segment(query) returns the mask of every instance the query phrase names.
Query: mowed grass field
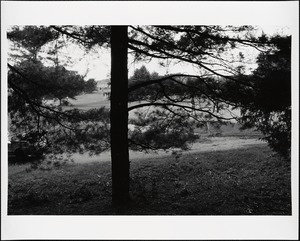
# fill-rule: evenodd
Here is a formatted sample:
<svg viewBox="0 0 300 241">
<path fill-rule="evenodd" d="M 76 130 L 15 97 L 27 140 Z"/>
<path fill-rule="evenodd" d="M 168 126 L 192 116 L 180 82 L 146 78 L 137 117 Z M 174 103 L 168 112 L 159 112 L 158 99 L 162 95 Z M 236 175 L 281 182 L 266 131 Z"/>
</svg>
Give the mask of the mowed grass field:
<svg viewBox="0 0 300 241">
<path fill-rule="evenodd" d="M 136 159 L 131 161 L 131 188 L 132 204 L 126 208 L 116 209 L 111 206 L 111 162 L 96 162 L 84 164 L 72 163 L 48 169 L 41 169 L 29 170 L 26 165 L 14 166 L 9 166 L 8 195 L 8 215 L 15 215 L 291 215 L 291 176 L 290 163 L 281 160 L 265 145 L 254 145 L 240 149 L 197 153 L 186 153 L 177 158 L 173 155 L 146 159 Z"/>
<path fill-rule="evenodd" d="M 103 93 L 99 91 L 100 92 L 95 92 L 93 93 L 76 96 L 76 98 L 75 100 L 69 99 L 71 106 L 65 106 L 64 109 L 76 108 L 84 110 L 86 110 L 94 108 L 98 108 L 103 107 L 110 108 L 110 101 L 106 98 L 108 97 L 103 96 Z"/>
</svg>

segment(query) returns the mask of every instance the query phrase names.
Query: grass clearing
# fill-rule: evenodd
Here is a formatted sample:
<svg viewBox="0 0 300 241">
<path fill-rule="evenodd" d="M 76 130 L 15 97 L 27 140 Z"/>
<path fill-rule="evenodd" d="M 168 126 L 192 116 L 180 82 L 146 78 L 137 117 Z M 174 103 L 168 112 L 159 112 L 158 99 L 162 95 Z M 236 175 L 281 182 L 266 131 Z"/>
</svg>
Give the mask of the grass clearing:
<svg viewBox="0 0 300 241">
<path fill-rule="evenodd" d="M 93 92 L 93 93 L 76 96 L 76 99 L 74 100 L 70 99 L 69 101 L 71 105 L 72 106 L 64 106 L 64 109 L 69 109 L 76 108 L 84 110 L 88 110 L 94 108 L 98 108 L 103 107 L 110 108 L 110 101 L 106 98 L 108 97 L 103 96 L 103 92 Z"/>
<path fill-rule="evenodd" d="M 291 215 L 291 177 L 290 163 L 281 160 L 265 145 L 255 145 L 246 148 L 220 151 L 182 154 L 178 159 L 173 155 L 131 161 L 131 188 L 132 204 L 126 208 L 116 209 L 111 206 L 111 162 L 104 162 L 81 164 L 71 163 L 64 166 L 54 167 L 49 170 L 38 170 L 26 171 L 26 165 L 16 166 L 9 166 L 8 215 L 145 215 Z"/>
</svg>

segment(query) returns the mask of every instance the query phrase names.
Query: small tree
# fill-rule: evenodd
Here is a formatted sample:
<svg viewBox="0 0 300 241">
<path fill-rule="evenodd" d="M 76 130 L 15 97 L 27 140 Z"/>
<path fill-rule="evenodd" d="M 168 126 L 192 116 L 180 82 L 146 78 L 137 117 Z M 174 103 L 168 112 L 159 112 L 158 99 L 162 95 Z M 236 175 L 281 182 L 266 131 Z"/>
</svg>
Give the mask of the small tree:
<svg viewBox="0 0 300 241">
<path fill-rule="evenodd" d="M 95 79 L 90 79 L 86 81 L 84 85 L 84 92 L 87 93 L 91 93 L 97 90 L 97 81 L 96 83 Z"/>
<path fill-rule="evenodd" d="M 65 97 L 74 98 L 85 90 L 84 89 L 85 83 L 82 76 L 81 76 L 74 71 L 70 71 L 65 68 L 61 66 L 51 67 L 47 67 L 43 65 L 40 61 L 36 60 L 26 60 L 22 62 L 15 66 L 9 65 L 10 73 L 9 71 L 8 78 L 9 84 L 13 89 L 16 85 L 31 98 L 38 102 L 39 102 L 44 98 L 55 98 L 59 99 L 60 103 Z"/>
<path fill-rule="evenodd" d="M 136 85 L 137 84 L 147 83 L 147 81 L 158 79 L 159 77 L 158 73 L 154 72 L 150 73 L 144 65 L 140 68 L 135 70 L 133 76 L 130 77 L 128 81 L 128 86 L 129 88 Z M 152 85 L 153 86 L 142 87 L 133 92 L 129 93 L 129 100 L 130 102 L 135 101 L 139 101 L 146 100 L 154 96 L 155 96 L 155 91 L 157 91 L 157 87 Z"/>
</svg>

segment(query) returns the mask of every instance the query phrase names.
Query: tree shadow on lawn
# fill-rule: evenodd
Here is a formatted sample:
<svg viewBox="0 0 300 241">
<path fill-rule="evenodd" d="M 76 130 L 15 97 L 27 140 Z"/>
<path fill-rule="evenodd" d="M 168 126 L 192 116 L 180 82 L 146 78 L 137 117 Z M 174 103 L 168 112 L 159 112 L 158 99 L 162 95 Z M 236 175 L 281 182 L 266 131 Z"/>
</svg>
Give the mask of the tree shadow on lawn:
<svg viewBox="0 0 300 241">
<path fill-rule="evenodd" d="M 9 175 L 8 215 L 15 215 L 163 215 L 291 215 L 291 176 L 290 163 L 283 161 L 272 152 L 268 147 L 259 145 L 244 149 L 234 150 L 183 154 L 178 158 L 167 156 L 142 160 L 135 160 L 131 162 L 131 192 L 132 202 L 128 207 L 115 208 L 111 206 L 111 171 L 109 162 L 82 164 L 72 164 L 61 167 L 53 168 L 47 171 L 35 170 L 31 172 L 21 171 Z"/>
</svg>

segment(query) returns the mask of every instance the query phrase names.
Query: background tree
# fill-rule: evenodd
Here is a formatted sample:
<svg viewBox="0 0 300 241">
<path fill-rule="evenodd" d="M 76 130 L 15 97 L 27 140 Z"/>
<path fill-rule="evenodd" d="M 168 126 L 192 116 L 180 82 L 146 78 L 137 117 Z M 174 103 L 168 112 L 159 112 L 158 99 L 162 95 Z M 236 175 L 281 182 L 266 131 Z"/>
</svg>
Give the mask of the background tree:
<svg viewBox="0 0 300 241">
<path fill-rule="evenodd" d="M 129 78 L 128 82 L 128 86 L 129 88 L 139 83 L 139 84 L 152 80 L 158 79 L 159 77 L 158 73 L 154 72 L 150 73 L 145 66 L 146 65 L 142 65 L 141 68 L 139 68 L 135 70 L 133 75 Z M 128 99 L 129 97 L 129 102 L 136 101 L 143 101 L 141 100 L 152 98 L 150 97 L 155 96 L 155 92 L 157 91 L 157 88 L 152 86 L 148 86 L 144 88 L 143 87 L 139 88 L 135 91 L 130 93 Z"/>
<path fill-rule="evenodd" d="M 97 90 L 97 81 L 96 83 L 95 79 L 90 79 L 86 81 L 84 87 L 84 92 L 87 93 L 91 93 Z"/>
<path fill-rule="evenodd" d="M 150 73 L 145 66 L 144 64 L 142 67 L 141 65 L 141 68 L 135 70 L 133 76 L 129 79 L 132 80 L 141 81 L 145 81 L 150 80 L 151 73 L 150 75 Z"/>
<path fill-rule="evenodd" d="M 82 76 L 78 75 L 76 71 L 70 71 L 65 68 L 61 66 L 57 66 L 59 67 L 54 67 L 50 68 L 49 74 L 47 77 L 49 84 L 50 93 L 49 97 L 52 98 L 57 98 L 59 101 L 60 105 L 62 104 L 62 100 L 66 98 L 67 97 L 73 99 L 78 95 L 84 92 L 86 84 Z"/>
</svg>

